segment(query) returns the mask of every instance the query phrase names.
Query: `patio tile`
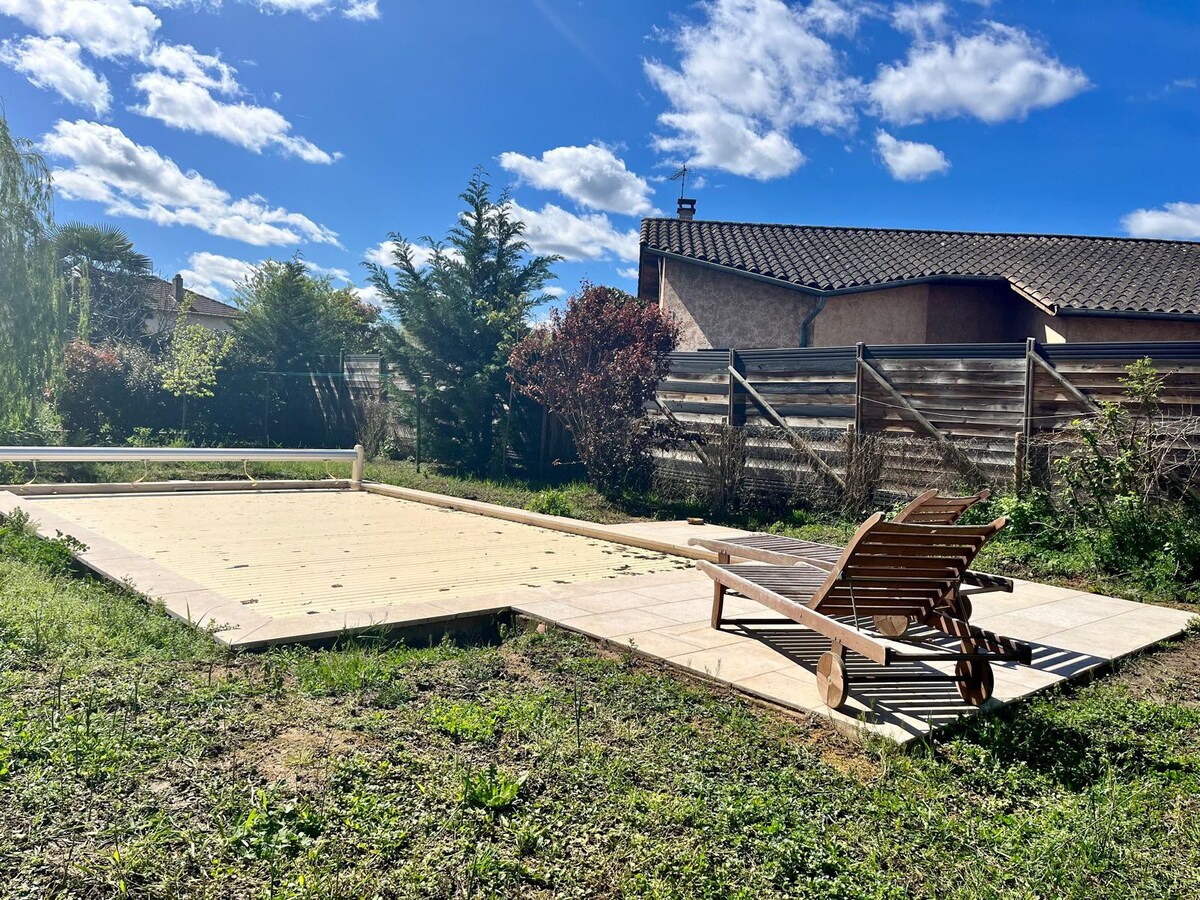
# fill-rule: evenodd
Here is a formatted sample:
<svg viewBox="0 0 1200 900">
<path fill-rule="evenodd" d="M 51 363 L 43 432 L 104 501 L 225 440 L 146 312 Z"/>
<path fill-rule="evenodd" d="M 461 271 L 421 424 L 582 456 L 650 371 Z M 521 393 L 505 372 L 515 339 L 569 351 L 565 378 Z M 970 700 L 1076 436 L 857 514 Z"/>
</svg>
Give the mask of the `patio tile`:
<svg viewBox="0 0 1200 900">
<path fill-rule="evenodd" d="M 739 679 L 734 683 L 735 687 L 742 689 L 768 700 L 779 703 L 799 711 L 808 712 L 824 706 L 818 692 L 815 680 L 810 674 L 805 678 L 794 677 L 789 672 L 781 670 Z"/>
<path fill-rule="evenodd" d="M 1176 612 L 1175 616 L 1146 616 L 1143 609 L 1134 611 L 1056 633 L 1046 642 L 1061 648 L 1112 657 L 1134 652 L 1154 643 L 1170 638 L 1182 632 L 1187 626 L 1187 614 L 1169 610 L 1154 610 L 1158 612 Z"/>
<path fill-rule="evenodd" d="M 661 615 L 680 623 L 686 623 L 707 622 L 711 615 L 712 601 L 710 597 L 700 599 L 689 599 L 668 603 L 662 603 L 649 607 L 656 614 Z"/>
<path fill-rule="evenodd" d="M 740 639 L 738 643 L 705 650 L 698 650 L 671 657 L 670 661 L 717 680 L 729 683 L 789 667 L 794 666 L 786 657 L 749 639 Z"/>
<path fill-rule="evenodd" d="M 656 601 L 665 602 L 702 599 L 706 599 L 711 603 L 713 589 L 711 580 L 704 578 L 700 580 L 679 582 L 642 588 L 633 588 L 636 592 Z"/>
<path fill-rule="evenodd" d="M 622 590 L 612 592 L 593 594 L 562 599 L 563 601 L 588 613 L 605 613 L 628 609 L 651 608 L 656 604 L 642 593 Z"/>
<path fill-rule="evenodd" d="M 564 621 L 593 614 L 592 611 L 582 609 L 558 600 L 548 599 L 514 604 L 513 608 L 520 612 L 550 621 Z"/>
<path fill-rule="evenodd" d="M 676 624 L 663 628 L 657 629 L 660 633 L 681 640 L 696 649 L 708 649 L 736 643 L 743 641 L 744 637 L 725 630 L 712 629 L 706 618 L 703 623 L 696 623 Z"/>
<path fill-rule="evenodd" d="M 564 623 L 572 629 L 603 638 L 615 638 L 643 631 L 650 631 L 671 624 L 671 620 L 641 609 L 624 609 L 569 619 Z"/>
<path fill-rule="evenodd" d="M 693 652 L 696 648 L 682 640 L 665 634 L 661 631 L 641 631 L 622 636 L 619 640 L 622 644 L 631 646 L 634 650 L 660 660 L 687 653 Z"/>
</svg>

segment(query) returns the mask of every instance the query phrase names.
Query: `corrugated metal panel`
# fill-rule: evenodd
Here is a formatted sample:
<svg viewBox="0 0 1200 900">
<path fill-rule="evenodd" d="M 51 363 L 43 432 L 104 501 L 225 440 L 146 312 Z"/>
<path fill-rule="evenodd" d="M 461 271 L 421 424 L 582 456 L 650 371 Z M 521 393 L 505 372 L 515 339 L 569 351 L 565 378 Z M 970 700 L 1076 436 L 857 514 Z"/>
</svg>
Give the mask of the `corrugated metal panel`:
<svg viewBox="0 0 1200 900">
<path fill-rule="evenodd" d="M 864 356 L 869 359 L 920 359 L 935 360 L 980 359 L 1013 359 L 1025 357 L 1025 343 L 981 343 L 979 344 L 933 344 L 911 345 L 864 345 Z"/>
<path fill-rule="evenodd" d="M 1047 345 L 1038 345 L 1039 352 L 1049 360 L 1112 360 L 1129 361 L 1148 357 L 1159 360 L 1200 360 L 1200 342 L 1108 342 Z"/>
</svg>

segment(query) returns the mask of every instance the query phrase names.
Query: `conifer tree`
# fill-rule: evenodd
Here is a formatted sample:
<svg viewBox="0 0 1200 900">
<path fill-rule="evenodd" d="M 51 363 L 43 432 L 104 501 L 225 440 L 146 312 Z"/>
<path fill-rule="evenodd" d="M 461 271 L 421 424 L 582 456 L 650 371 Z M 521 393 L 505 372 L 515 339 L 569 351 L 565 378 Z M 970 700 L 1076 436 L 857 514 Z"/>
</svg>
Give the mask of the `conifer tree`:
<svg viewBox="0 0 1200 900">
<path fill-rule="evenodd" d="M 545 299 L 541 292 L 558 257 L 531 255 L 523 236 L 525 225 L 513 217 L 507 192 L 493 201 L 485 172 L 478 168 L 461 196 L 465 209 L 443 243 L 426 237 L 433 256 L 423 265 L 413 245 L 393 232 L 395 280 L 384 266 L 367 262 L 370 278 L 396 322 L 384 335 L 390 360 L 419 395 L 423 424 L 434 458 L 476 474 L 485 472 L 494 458 L 494 427 L 505 386 L 507 359 L 513 347 L 528 331 L 526 320 L 530 309 Z"/>
</svg>

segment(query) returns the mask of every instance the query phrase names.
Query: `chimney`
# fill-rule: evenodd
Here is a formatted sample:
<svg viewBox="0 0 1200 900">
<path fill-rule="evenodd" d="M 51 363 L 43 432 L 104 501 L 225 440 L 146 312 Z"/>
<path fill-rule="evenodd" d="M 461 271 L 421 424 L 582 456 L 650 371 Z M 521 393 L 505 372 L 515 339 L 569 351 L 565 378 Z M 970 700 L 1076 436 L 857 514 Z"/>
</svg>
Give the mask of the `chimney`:
<svg viewBox="0 0 1200 900">
<path fill-rule="evenodd" d="M 184 293 L 183 280 L 181 274 L 176 274 L 173 279 L 174 289 L 174 297 L 177 305 L 182 305 L 184 298 Z"/>
<path fill-rule="evenodd" d="M 678 201 L 677 212 L 677 217 L 681 220 L 690 220 L 694 219 L 696 210 L 696 200 L 693 198 L 688 198 L 680 197 Z"/>
</svg>

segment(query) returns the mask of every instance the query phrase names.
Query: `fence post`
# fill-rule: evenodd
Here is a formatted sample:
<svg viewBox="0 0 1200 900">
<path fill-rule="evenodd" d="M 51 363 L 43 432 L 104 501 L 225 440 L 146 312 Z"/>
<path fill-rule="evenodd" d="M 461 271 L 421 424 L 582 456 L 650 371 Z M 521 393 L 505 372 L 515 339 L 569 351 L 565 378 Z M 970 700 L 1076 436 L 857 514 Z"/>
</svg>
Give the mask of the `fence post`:
<svg viewBox="0 0 1200 900">
<path fill-rule="evenodd" d="M 728 391 L 726 424 L 730 426 L 741 426 L 745 424 L 745 399 L 738 396 L 740 384 L 731 373 L 736 372 L 744 374 L 744 369 L 740 357 L 735 349 L 730 349 L 727 376 Z"/>
<path fill-rule="evenodd" d="M 416 418 L 415 441 L 415 467 L 417 472 L 420 473 L 421 463 L 422 413 L 421 400 L 421 382 L 419 376 L 417 383 L 414 387 L 414 394 Z"/>
<path fill-rule="evenodd" d="M 1036 340 L 1031 337 L 1026 340 L 1025 372 L 1023 398 L 1023 407 L 1022 430 L 1016 437 L 1015 445 L 1014 476 L 1016 490 L 1020 492 L 1028 476 L 1029 456 L 1029 446 L 1033 431 L 1033 420 L 1035 397 L 1035 384 L 1036 370 L 1035 366 Z"/>
<path fill-rule="evenodd" d="M 352 488 L 356 490 L 361 490 L 363 481 L 365 461 L 365 451 L 362 444 L 357 444 L 354 446 L 355 458 L 352 464 L 351 477 Z"/>
<path fill-rule="evenodd" d="M 861 435 L 862 429 L 863 399 L 863 368 L 862 363 L 865 356 L 865 342 L 857 342 L 855 348 L 856 352 L 855 375 L 854 420 L 853 426 L 856 435 Z"/>
</svg>

